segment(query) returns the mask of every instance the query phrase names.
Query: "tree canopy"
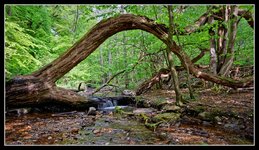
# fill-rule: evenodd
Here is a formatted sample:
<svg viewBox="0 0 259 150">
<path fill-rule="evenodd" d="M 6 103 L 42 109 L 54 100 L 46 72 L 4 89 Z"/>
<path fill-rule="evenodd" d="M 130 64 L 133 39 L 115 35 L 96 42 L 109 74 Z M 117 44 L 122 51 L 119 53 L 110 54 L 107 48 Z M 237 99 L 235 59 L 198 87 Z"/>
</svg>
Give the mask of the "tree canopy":
<svg viewBox="0 0 259 150">
<path fill-rule="evenodd" d="M 5 69 L 6 81 L 15 76 L 29 74 L 48 64 L 62 54 L 85 34 L 92 27 L 101 20 L 127 13 L 145 16 L 155 21 L 160 24 L 164 24 L 168 27 L 169 17 L 168 19 L 167 7 L 160 5 L 5 5 Z M 106 82 L 111 76 L 124 69 L 127 69 L 123 74 L 115 78 L 115 84 L 128 84 L 129 88 L 134 88 L 148 78 L 161 69 L 166 67 L 168 63 L 164 60 L 166 45 L 152 34 L 138 30 L 128 31 L 120 32 L 107 39 L 102 45 L 85 60 L 79 64 L 63 77 L 57 81 L 57 84 L 63 87 L 76 88 L 80 82 L 89 82 L 99 84 Z M 240 21 L 238 24 L 235 44 L 234 47 L 235 52 L 234 65 L 241 66 L 253 65 L 254 61 L 254 29 L 250 27 L 245 17 L 239 17 Z M 201 53 L 201 49 L 210 49 L 210 34 L 207 33 L 212 27 L 216 31 L 222 21 L 216 20 L 211 24 L 207 23 L 196 31 L 190 34 L 179 34 L 178 39 L 175 35 L 173 38 L 192 59 Z M 174 20 L 178 33 L 184 33 L 187 27 L 195 22 L 202 15 L 207 12 L 209 6 L 203 5 L 173 5 Z M 249 13 L 254 14 L 254 5 L 241 5 L 237 6 L 244 11 L 244 16 Z M 210 54 L 206 53 L 196 64 L 206 65 L 210 64 Z M 180 60 L 174 56 L 174 62 L 177 67 L 181 65 Z M 214 38 L 219 39 L 219 37 L 216 33 Z M 141 58 L 141 62 L 135 65 Z M 218 11 L 217 9 L 212 11 Z"/>
</svg>

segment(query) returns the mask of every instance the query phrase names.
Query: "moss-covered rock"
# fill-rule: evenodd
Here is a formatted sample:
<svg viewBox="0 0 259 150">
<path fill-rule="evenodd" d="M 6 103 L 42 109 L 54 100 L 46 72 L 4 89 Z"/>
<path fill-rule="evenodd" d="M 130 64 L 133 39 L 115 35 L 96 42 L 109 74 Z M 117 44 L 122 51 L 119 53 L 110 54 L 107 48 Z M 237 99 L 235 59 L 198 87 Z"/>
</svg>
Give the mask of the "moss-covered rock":
<svg viewBox="0 0 259 150">
<path fill-rule="evenodd" d="M 206 112 L 202 112 L 198 114 L 198 118 L 202 120 L 209 121 L 217 121 L 217 114 L 213 113 L 214 112 L 210 112 L 204 111 Z"/>
<path fill-rule="evenodd" d="M 155 110 L 157 109 L 151 108 L 137 108 L 133 110 L 133 114 L 137 115 L 142 113 L 145 114 L 150 114 L 157 111 Z"/>
<path fill-rule="evenodd" d="M 158 107 L 162 105 L 163 105 L 167 104 L 167 100 L 164 98 L 160 98 L 156 99 L 153 103 L 153 105 L 154 105 Z"/>
<path fill-rule="evenodd" d="M 158 114 L 152 118 L 152 121 L 156 122 L 165 121 L 169 122 L 173 121 L 177 121 L 180 117 L 180 113 L 176 113 L 170 112 L 172 113 L 166 113 Z"/>
<path fill-rule="evenodd" d="M 196 106 L 193 110 L 198 113 L 204 112 L 205 110 L 204 106 Z"/>
<path fill-rule="evenodd" d="M 161 109 L 165 112 L 179 112 L 181 109 L 181 107 L 174 105 L 166 105 Z"/>
</svg>

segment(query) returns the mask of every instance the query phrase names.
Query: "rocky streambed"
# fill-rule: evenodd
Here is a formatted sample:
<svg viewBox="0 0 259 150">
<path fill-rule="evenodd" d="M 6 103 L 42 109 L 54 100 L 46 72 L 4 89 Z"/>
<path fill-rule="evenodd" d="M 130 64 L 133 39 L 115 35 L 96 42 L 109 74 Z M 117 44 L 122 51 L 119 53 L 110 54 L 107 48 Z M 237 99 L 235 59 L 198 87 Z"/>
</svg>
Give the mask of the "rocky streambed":
<svg viewBox="0 0 259 150">
<path fill-rule="evenodd" d="M 107 112 L 97 108 L 96 112 L 91 114 L 87 111 L 72 111 L 64 113 L 41 113 L 33 112 L 19 116 L 15 115 L 6 116 L 5 121 L 5 144 L 8 145 L 187 145 L 253 145 L 254 141 L 254 105 L 252 92 L 234 93 L 227 93 L 229 94 L 210 92 L 201 92 L 198 100 L 188 102 L 182 107 L 175 106 L 173 94 L 165 90 L 153 91 L 135 99 L 137 104 L 126 107 L 106 106 L 115 108 Z"/>
</svg>

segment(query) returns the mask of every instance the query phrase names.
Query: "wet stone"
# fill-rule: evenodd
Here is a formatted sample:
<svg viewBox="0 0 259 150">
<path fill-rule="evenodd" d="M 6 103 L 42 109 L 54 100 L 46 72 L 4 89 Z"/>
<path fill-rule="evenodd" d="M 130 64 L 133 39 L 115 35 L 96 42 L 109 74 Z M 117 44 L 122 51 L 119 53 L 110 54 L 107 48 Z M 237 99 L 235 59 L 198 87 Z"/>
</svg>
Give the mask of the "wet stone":
<svg viewBox="0 0 259 150">
<path fill-rule="evenodd" d="M 212 125 L 211 122 L 206 121 L 202 121 L 202 125 L 207 126 L 211 126 Z"/>
<path fill-rule="evenodd" d="M 198 114 L 198 118 L 202 120 L 209 121 L 214 120 L 210 117 L 213 117 L 211 116 L 213 115 L 208 112 L 202 112 Z"/>
<path fill-rule="evenodd" d="M 181 108 L 179 106 L 173 105 L 165 105 L 162 110 L 166 112 L 178 112 Z"/>
<path fill-rule="evenodd" d="M 219 118 L 221 117 L 217 116 L 215 117 L 214 118 L 216 122 L 221 122 L 223 120 Z"/>
<path fill-rule="evenodd" d="M 155 109 L 151 108 L 138 108 L 134 110 L 133 111 L 134 114 L 139 114 L 143 113 L 147 114 L 157 111 Z"/>
<path fill-rule="evenodd" d="M 239 129 L 239 126 L 237 124 L 233 124 L 229 123 L 227 124 L 226 125 L 225 123 L 224 128 L 228 129 L 237 130 Z"/>
</svg>

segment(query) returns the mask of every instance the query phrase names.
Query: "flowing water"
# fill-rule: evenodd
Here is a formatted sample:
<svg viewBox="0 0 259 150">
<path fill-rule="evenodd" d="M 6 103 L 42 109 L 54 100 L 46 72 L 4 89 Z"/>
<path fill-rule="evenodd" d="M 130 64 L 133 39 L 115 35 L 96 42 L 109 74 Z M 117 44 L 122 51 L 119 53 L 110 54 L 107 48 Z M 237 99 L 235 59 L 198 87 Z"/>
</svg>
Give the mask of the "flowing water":
<svg viewBox="0 0 259 150">
<path fill-rule="evenodd" d="M 123 110 L 130 107 L 131 106 L 122 105 L 118 105 L 118 101 L 116 100 L 106 100 L 102 102 L 103 103 L 98 104 L 97 110 L 102 112 L 103 113 L 108 114 L 106 113 L 114 112 L 116 108 L 117 107 L 123 109 Z"/>
<path fill-rule="evenodd" d="M 182 116 L 180 120 L 174 124 L 164 123 L 160 124 L 158 128 L 154 129 L 147 128 L 143 120 L 137 118 L 136 115 L 144 113 L 157 113 L 157 109 L 143 108 L 138 108 L 130 106 L 122 105 L 116 100 L 112 100 L 108 99 L 100 103 L 97 108 L 97 115 L 88 115 L 87 112 L 79 112 L 75 111 L 60 113 L 31 113 L 6 116 L 5 121 L 5 144 L 8 145 L 84 145 L 182 145 L 186 144 L 201 145 L 207 145 L 211 144 L 222 145 L 240 144 L 249 145 L 253 144 L 254 139 L 247 138 L 240 133 L 229 130 L 225 130 L 217 126 L 215 126 L 210 122 L 203 121 L 200 125 L 187 118 Z M 136 114 L 128 116 L 119 115 L 114 112 L 116 106 Z M 100 101 L 100 99 L 96 98 L 95 99 Z"/>
</svg>

